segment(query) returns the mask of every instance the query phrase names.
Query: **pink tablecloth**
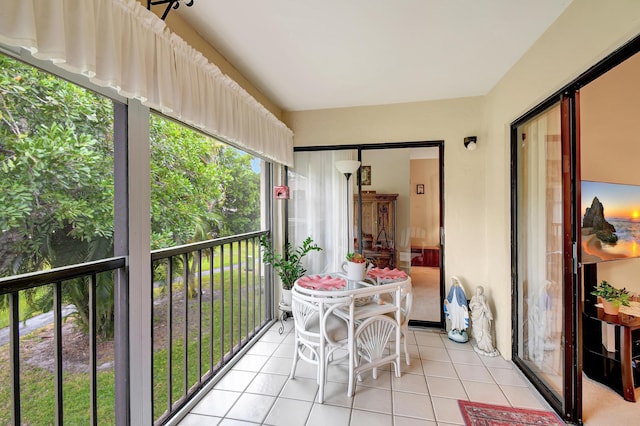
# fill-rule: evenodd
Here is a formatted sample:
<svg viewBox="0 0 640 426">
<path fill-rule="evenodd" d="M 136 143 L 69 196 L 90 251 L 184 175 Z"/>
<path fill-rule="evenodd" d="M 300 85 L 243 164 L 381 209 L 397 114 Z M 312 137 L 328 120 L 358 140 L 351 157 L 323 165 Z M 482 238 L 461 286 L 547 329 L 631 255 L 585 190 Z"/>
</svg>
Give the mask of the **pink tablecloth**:
<svg viewBox="0 0 640 426">
<path fill-rule="evenodd" d="M 390 280 L 403 279 L 407 279 L 407 274 L 403 271 L 396 269 L 391 269 L 387 268 L 381 269 L 376 267 L 368 271 L 367 276 L 374 279 Z"/>
<path fill-rule="evenodd" d="M 333 277 L 329 275 L 324 276 L 316 275 L 302 276 L 298 281 L 298 285 L 305 288 L 316 290 L 323 290 L 340 289 L 346 286 L 346 280 L 342 278 L 337 277 Z"/>
</svg>

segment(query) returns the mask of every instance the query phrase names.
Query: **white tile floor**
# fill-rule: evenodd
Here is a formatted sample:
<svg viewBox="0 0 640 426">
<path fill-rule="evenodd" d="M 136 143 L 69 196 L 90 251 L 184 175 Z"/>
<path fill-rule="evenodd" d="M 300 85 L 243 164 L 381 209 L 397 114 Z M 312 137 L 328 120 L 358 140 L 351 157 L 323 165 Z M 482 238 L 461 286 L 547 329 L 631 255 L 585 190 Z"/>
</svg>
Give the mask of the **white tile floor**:
<svg viewBox="0 0 640 426">
<path fill-rule="evenodd" d="M 345 364 L 334 364 L 329 367 L 324 404 L 317 404 L 318 387 L 315 380 L 315 367 L 299 361 L 295 379 L 289 380 L 293 349 L 292 321 L 288 320 L 283 335 L 278 334 L 279 324 L 275 324 L 190 412 L 181 422 L 181 426 L 204 425 L 243 425 L 258 424 L 278 426 L 355 425 L 375 426 L 380 425 L 410 426 L 419 425 L 464 425 L 457 403 L 458 399 L 510 406 L 551 411 L 539 394 L 529 385 L 513 364 L 500 357 L 490 358 L 477 355 L 469 343 L 461 344 L 450 341 L 443 332 L 414 328 L 409 331 L 411 366 L 402 363 L 402 377 L 396 378 L 390 369 L 380 372 L 376 381 L 368 374 L 358 383 L 354 398 L 347 397 L 347 368 Z"/>
</svg>

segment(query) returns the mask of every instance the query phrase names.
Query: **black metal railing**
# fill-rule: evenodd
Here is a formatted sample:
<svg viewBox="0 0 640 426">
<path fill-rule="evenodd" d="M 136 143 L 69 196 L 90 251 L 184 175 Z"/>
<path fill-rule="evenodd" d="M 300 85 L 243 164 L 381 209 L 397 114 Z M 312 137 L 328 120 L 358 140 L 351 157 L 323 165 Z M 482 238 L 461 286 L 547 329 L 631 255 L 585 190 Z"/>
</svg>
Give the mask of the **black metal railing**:
<svg viewBox="0 0 640 426">
<path fill-rule="evenodd" d="M 271 289 L 267 287 L 270 280 L 265 280 L 261 263 L 259 238 L 267 232 L 262 231 L 153 251 L 151 255 L 152 280 L 153 356 L 153 409 L 155 424 L 162 424 L 188 402 L 235 355 L 272 319 Z"/>
<path fill-rule="evenodd" d="M 121 287 L 126 287 L 125 256 L 0 279 L 0 295 L 2 302 L 8 304 L 8 324 L 0 338 L 6 340 L 0 345 L 9 349 L 0 353 L 0 372 L 3 376 L 0 392 L 4 405 L 0 419 L 1 424 L 94 424 L 115 423 L 115 419 L 129 416 L 115 403 L 115 398 L 128 398 L 128 395 L 115 396 L 116 381 L 126 382 L 128 355 L 126 345 L 118 346 L 117 339 L 127 339 L 128 331 L 127 314 L 119 318 L 113 315 Z M 20 319 L 37 305 L 36 300 L 41 304 L 42 314 L 27 320 Z M 115 321 L 114 331 L 106 338 L 100 326 Z M 98 394 L 110 395 L 99 400 Z M 113 342 L 114 332 L 116 342 L 110 346 L 108 342 Z M 33 328 L 28 327 L 32 321 L 36 323 Z M 98 344 L 103 348 L 99 355 Z"/>
</svg>

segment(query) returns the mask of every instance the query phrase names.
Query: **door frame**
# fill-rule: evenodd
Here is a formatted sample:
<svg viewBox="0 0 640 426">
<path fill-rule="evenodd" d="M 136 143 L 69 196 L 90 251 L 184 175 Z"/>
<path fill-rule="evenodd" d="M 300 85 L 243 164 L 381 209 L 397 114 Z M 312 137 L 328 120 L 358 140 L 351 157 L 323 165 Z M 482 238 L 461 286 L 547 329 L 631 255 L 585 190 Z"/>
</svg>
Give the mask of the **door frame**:
<svg viewBox="0 0 640 426">
<path fill-rule="evenodd" d="M 578 225 L 581 221 L 580 202 L 580 181 L 581 177 L 580 164 L 580 116 L 579 93 L 580 89 L 640 51 L 640 34 L 603 59 L 529 111 L 511 123 L 511 242 L 512 312 L 518 312 L 517 242 L 516 203 L 517 198 L 516 171 L 517 127 L 560 101 L 561 105 L 561 130 L 563 165 L 563 259 L 564 269 L 563 298 L 563 330 L 565 350 L 563 386 L 565 398 L 560 402 L 553 393 L 544 383 L 517 355 L 518 344 L 517 335 L 518 319 L 516 314 L 512 319 L 512 359 L 552 407 L 568 421 L 582 425 L 582 317 L 581 313 L 582 281 L 581 245 L 581 233 Z"/>
<path fill-rule="evenodd" d="M 362 151 L 367 150 L 401 149 L 414 148 L 437 147 L 439 159 L 439 201 L 440 205 L 439 212 L 440 234 L 440 276 L 439 291 L 440 295 L 439 300 L 444 300 L 445 290 L 444 280 L 445 274 L 444 261 L 445 257 L 444 253 L 445 243 L 444 206 L 444 140 L 433 140 L 429 141 L 392 142 L 386 143 L 357 144 L 337 145 L 305 146 L 294 147 L 294 152 L 326 151 L 329 150 L 357 150 L 357 160 L 362 162 Z M 440 308 L 439 317 L 439 321 L 409 321 L 409 326 L 430 327 L 444 329 L 445 325 L 445 320 L 444 311 Z M 362 211 L 361 198 L 359 196 L 359 203 L 356 207 L 359 219 L 358 223 L 362 223 Z M 361 179 L 358 179 L 358 194 L 361 196 L 362 189 Z M 360 237 L 358 241 L 363 241 Z"/>
</svg>

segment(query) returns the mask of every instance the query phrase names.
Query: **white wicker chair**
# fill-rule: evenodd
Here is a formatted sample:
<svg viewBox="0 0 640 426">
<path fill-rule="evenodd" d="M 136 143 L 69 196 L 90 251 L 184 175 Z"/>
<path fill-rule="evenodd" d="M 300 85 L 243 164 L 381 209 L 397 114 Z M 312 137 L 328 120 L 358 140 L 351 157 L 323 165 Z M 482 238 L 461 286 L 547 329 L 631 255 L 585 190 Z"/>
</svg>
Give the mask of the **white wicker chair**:
<svg viewBox="0 0 640 426">
<path fill-rule="evenodd" d="M 390 349 L 388 344 L 392 336 L 396 336 L 399 325 L 395 320 L 386 315 L 377 315 L 368 318 L 361 323 L 356 330 L 355 337 L 357 355 L 355 361 L 353 382 L 364 371 L 373 369 L 373 378 L 377 379 L 377 368 L 383 365 L 390 363 L 394 365 L 396 376 L 400 375 L 399 354 L 395 351 Z M 350 396 L 353 396 L 353 391 L 355 388 L 355 383 L 351 382 L 349 388 L 352 390 Z"/>
<path fill-rule="evenodd" d="M 317 366 L 317 382 L 319 386 L 318 402 L 323 404 L 324 394 L 324 387 L 326 380 L 326 371 L 335 351 L 342 348 L 349 351 L 348 338 L 348 326 L 345 320 L 333 315 L 333 311 L 339 307 L 351 305 L 352 301 L 351 297 L 326 298 L 309 296 L 300 293 L 294 288 L 292 292 L 292 312 L 294 320 L 294 356 L 290 375 L 291 379 L 295 378 L 296 365 L 300 359 Z"/>
<path fill-rule="evenodd" d="M 408 325 L 412 308 L 413 297 L 412 286 L 407 287 L 402 289 L 400 305 L 400 329 L 402 342 L 405 355 L 405 360 L 407 365 L 410 365 L 410 355 L 408 351 L 407 335 L 408 333 Z M 388 316 L 395 319 L 395 313 L 388 314 Z"/>
</svg>

